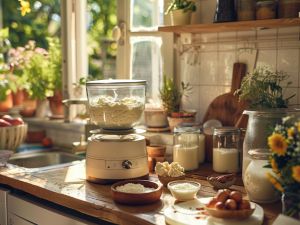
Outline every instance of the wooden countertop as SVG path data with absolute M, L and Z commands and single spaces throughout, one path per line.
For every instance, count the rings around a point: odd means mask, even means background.
M 156 224 L 161 225 L 165 224 L 163 213 L 164 209 L 174 203 L 174 199 L 165 187 L 160 201 L 154 204 L 136 207 L 117 204 L 112 200 L 110 192 L 110 185 L 102 185 L 90 183 L 85 180 L 85 166 L 83 162 L 71 166 L 42 171 L 35 172 L 10 165 L 6 168 L 0 168 L 0 184 L 4 184 L 16 189 L 21 190 L 32 195 L 49 201 L 75 210 L 90 216 L 118 224 L 128 225 L 137 224 L 143 225 Z M 204 165 L 196 171 L 188 173 L 188 177 L 192 179 L 197 179 L 202 185 L 199 196 L 213 196 L 216 192 L 206 180 L 207 174 L 212 174 L 210 165 Z M 264 225 L 270 225 L 281 211 L 281 203 L 260 205 L 264 208 L 265 213 Z M 232 186 L 232 188 L 246 193 L 239 178 L 236 185 Z M 150 180 L 158 181 L 156 175 L 151 175 Z

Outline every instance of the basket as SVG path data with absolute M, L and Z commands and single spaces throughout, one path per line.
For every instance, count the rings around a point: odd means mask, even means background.
M 6 149 L 9 150 L 16 150 L 25 139 L 27 134 L 28 126 L 27 124 L 23 124 L 21 125 L 6 127 L 0 127 L 0 150 Z

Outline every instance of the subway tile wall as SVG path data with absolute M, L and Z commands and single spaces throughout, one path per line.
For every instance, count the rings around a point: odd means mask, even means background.
M 188 82 L 192 85 L 192 93 L 187 97 L 183 97 L 183 109 L 197 109 L 197 121 L 202 122 L 203 117 L 209 105 L 215 97 L 230 91 L 233 66 L 234 62 L 242 62 L 247 64 L 248 71 L 252 71 L 255 66 L 267 66 L 275 70 L 281 70 L 287 72 L 290 76 L 289 80 L 292 81 L 292 85 L 285 89 L 285 95 L 288 96 L 294 93 L 297 95 L 289 102 L 296 105 L 300 103 L 300 39 L 300 27 L 291 27 L 287 28 L 283 28 L 253 31 L 241 31 L 235 32 L 200 34 L 194 35 L 192 45 L 184 46 L 182 51 L 177 54 L 180 62 L 177 67 L 179 72 L 179 77 L 181 81 Z M 180 39 L 176 41 L 179 43 Z

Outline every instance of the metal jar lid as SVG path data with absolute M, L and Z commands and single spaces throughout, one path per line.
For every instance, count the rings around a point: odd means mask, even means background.
M 240 133 L 240 129 L 235 127 L 218 127 L 220 128 L 215 128 L 214 131 L 214 133 L 212 134 L 217 135 L 223 135 L 238 134 Z
M 107 80 L 102 80 L 88 81 L 86 84 L 86 86 L 134 86 L 141 85 L 145 86 L 146 85 L 146 81 L 144 80 L 136 80 L 114 79 L 105 79 Z
M 250 156 L 252 159 L 263 160 L 268 160 L 271 155 L 271 152 L 267 149 L 259 148 L 261 149 L 257 149 L 249 150 L 248 152 Z

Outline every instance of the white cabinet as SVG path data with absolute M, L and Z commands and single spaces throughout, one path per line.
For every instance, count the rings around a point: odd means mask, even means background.
M 34 224 L 26 220 L 11 213 L 8 213 L 8 225 L 34 225 Z
M 1 187 L 0 190 L 0 225 L 7 225 L 7 195 L 9 191 L 9 190 L 6 189 Z
M 18 195 L 8 194 L 7 199 L 8 212 L 11 220 L 9 220 L 9 225 L 29 225 L 33 224 L 42 225 L 90 225 L 93 224 L 73 216 L 67 215 L 62 212 L 44 205 L 40 203 L 27 198 L 22 197 Z

